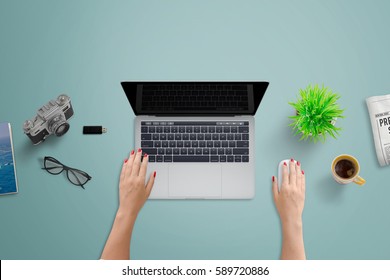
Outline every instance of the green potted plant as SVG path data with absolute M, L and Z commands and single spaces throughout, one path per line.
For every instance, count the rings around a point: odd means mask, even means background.
M 326 140 L 327 134 L 334 138 L 338 135 L 341 128 L 335 126 L 335 123 L 338 118 L 344 118 L 343 114 L 344 110 L 339 108 L 337 101 L 340 97 L 340 95 L 331 91 L 331 90 L 324 86 L 320 87 L 317 85 L 313 86 L 309 85 L 306 89 L 300 89 L 298 100 L 295 102 L 288 102 L 296 110 L 296 115 L 289 117 L 294 121 L 289 125 L 293 127 L 293 131 L 295 131 L 295 135 L 302 134 L 301 140 L 309 140 L 316 142 L 319 140 L 323 142 Z

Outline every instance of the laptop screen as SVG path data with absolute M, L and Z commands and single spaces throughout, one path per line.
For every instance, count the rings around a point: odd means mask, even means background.
M 269 82 L 121 82 L 122 86 L 131 105 L 133 110 L 136 115 L 238 115 L 254 115 L 261 101 L 268 86 Z

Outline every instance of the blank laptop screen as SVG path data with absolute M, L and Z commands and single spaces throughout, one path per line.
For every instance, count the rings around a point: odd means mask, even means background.
M 267 82 L 248 83 L 246 82 L 138 82 L 123 82 L 122 85 L 134 111 L 138 115 L 175 115 L 179 114 L 200 115 L 234 115 L 238 114 L 247 115 L 254 115 L 268 85 Z

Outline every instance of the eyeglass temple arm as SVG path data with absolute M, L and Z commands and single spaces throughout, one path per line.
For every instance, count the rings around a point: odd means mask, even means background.
M 40 169 L 47 170 L 48 170 L 60 168 L 61 167 L 44 167 Z

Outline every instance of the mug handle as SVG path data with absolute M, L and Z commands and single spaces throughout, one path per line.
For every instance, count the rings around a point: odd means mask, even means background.
M 357 176 L 354 180 L 353 182 L 361 186 L 365 184 L 366 182 L 366 180 L 359 176 Z

